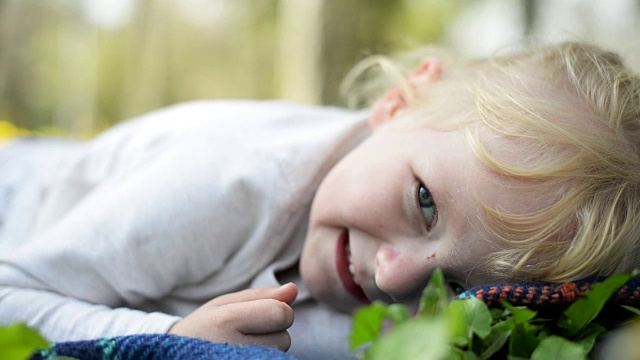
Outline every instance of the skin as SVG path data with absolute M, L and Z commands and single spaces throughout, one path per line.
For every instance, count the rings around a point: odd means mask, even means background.
M 312 205 L 309 229 L 299 268 L 304 282 L 315 298 L 341 311 L 350 312 L 369 301 L 399 302 L 414 306 L 435 268 L 441 268 L 454 289 L 460 286 L 467 288 L 493 281 L 484 267 L 487 258 L 494 249 L 491 236 L 482 220 L 484 209 L 478 199 L 482 199 L 487 205 L 513 213 L 528 213 L 532 205 L 541 202 L 535 196 L 503 182 L 488 170 L 475 155 L 464 129 L 437 130 L 409 119 L 413 124 L 397 120 L 414 114 L 401 90 L 394 87 L 373 108 L 370 124 L 374 130 L 373 134 L 340 161 L 323 180 Z M 461 96 L 449 95 L 437 98 L 437 93 L 427 100 L 432 111 L 427 113 L 436 122 L 448 121 L 453 115 L 474 113 L 473 104 L 461 101 Z M 429 90 L 440 79 L 441 63 L 428 58 L 406 81 L 417 97 L 429 96 Z M 354 292 L 339 270 L 344 259 L 336 249 L 341 247 L 340 238 L 347 232 L 353 272 L 348 273 L 366 296 L 364 300 Z M 437 207 L 426 212 L 419 200 L 421 188 L 428 189 Z M 486 141 L 496 141 L 486 129 L 480 129 Z M 434 219 L 430 214 L 435 211 L 438 216 Z
M 484 239 L 484 226 L 476 214 L 483 211 L 473 194 L 481 193 L 483 198 L 496 199 L 501 197 L 500 190 L 489 181 L 482 181 L 482 172 L 462 130 L 442 132 L 424 128 L 414 130 L 398 129 L 388 126 L 380 128 L 332 169 L 319 189 L 312 207 L 310 228 L 301 259 L 301 273 L 304 282 L 314 297 L 342 311 L 350 312 L 363 304 L 346 290 L 337 273 L 336 244 L 341 233 L 347 229 L 356 281 L 370 300 L 414 303 L 436 267 L 440 267 L 449 281 L 469 286 L 487 281 L 479 271 L 469 271 L 478 267 L 478 260 L 488 254 L 489 247 Z M 422 185 L 426 186 L 434 197 L 438 215 L 434 223 L 425 217 L 418 201 L 418 191 Z
M 378 299 L 388 302 L 400 302 L 415 306 L 419 294 L 436 268 L 441 268 L 448 280 L 468 287 L 491 281 L 484 274 L 480 265 L 491 250 L 483 224 L 478 214 L 483 213 L 477 195 L 491 206 L 518 212 L 537 199 L 527 199 L 520 193 L 498 184 L 476 158 L 462 129 L 446 131 L 430 129 L 426 126 L 396 126 L 397 120 L 410 106 L 401 88 L 392 88 L 373 108 L 369 124 L 374 130 L 372 135 L 341 160 L 323 180 L 313 201 L 308 232 L 300 262 L 300 272 L 304 283 L 315 298 L 341 311 L 350 312 L 362 305 L 363 301 L 350 293 L 341 280 L 337 264 L 339 239 L 346 231 L 357 283 L 370 301 Z M 223 342 L 268 345 L 287 351 L 291 343 L 287 329 L 293 324 L 293 311 L 290 305 L 298 294 L 294 283 L 272 289 L 252 289 L 226 295 L 213 299 L 174 325 L 169 333 Z M 440 62 L 435 59 L 426 59 L 406 80 L 417 98 L 428 95 L 430 87 L 438 81 L 442 72 Z M 425 209 L 418 199 L 421 186 L 432 195 L 437 209 Z M 450 99 L 448 103 L 436 103 L 443 109 L 458 109 L 461 105 L 457 99 Z
M 287 329 L 293 324 L 294 316 L 291 304 L 296 298 L 298 290 L 295 284 L 289 283 L 277 288 L 249 289 L 217 297 L 203 305 L 189 315 L 172 326 L 167 333 L 219 342 L 228 342 L 240 344 L 251 344 L 275 347 L 284 351 L 289 349 L 291 340 Z

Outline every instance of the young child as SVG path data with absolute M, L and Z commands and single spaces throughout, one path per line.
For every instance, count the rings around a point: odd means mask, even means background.
M 617 56 L 586 45 L 567 43 L 480 62 L 454 70 L 430 57 L 366 112 L 267 102 L 199 102 L 168 108 L 119 125 L 88 143 L 20 138 L 0 150 L 0 323 L 27 322 L 55 341 L 140 333 L 170 333 L 213 340 L 276 346 L 301 357 L 345 358 L 352 309 L 374 300 L 414 304 L 434 269 L 441 268 L 453 289 L 506 280 L 564 281 L 630 270 L 640 265 L 640 81 L 623 66 Z

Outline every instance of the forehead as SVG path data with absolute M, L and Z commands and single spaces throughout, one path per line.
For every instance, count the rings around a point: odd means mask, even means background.
M 465 80 L 465 76 L 456 76 L 445 80 L 434 86 L 428 99 L 402 113 L 395 125 L 416 131 L 425 130 L 432 133 L 441 133 L 438 148 L 433 150 L 440 157 L 438 173 L 447 174 L 448 183 L 443 185 L 452 201 L 459 195 L 460 199 L 457 203 L 464 204 L 468 209 L 472 209 L 474 218 L 481 216 L 482 212 L 476 205 L 481 201 L 492 208 L 512 214 L 521 214 L 533 212 L 540 209 L 545 202 L 541 193 L 551 194 L 550 189 L 544 190 L 534 184 L 516 180 L 490 169 L 480 158 L 481 149 L 487 150 L 493 158 L 515 166 L 529 166 L 547 160 L 548 155 L 529 150 L 522 144 L 523 138 L 510 136 L 488 126 L 488 123 L 482 120 L 479 108 L 476 90 Z M 547 86 L 545 85 L 546 97 L 558 95 Z M 504 126 L 516 120 L 506 119 Z M 575 126 L 584 126 L 578 122 Z

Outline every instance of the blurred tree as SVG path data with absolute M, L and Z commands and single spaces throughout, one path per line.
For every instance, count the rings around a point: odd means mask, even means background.
M 333 0 L 325 0 L 323 4 L 321 17 L 323 21 L 319 30 L 322 35 L 320 46 L 320 71 L 324 80 L 319 101 L 326 104 L 344 104 L 343 100 L 338 90 L 339 84 L 350 69 L 360 60 L 373 53 L 386 53 L 393 49 L 390 39 L 391 34 L 389 27 L 400 9 L 401 2 L 382 0 L 353 0 L 349 1 Z
M 591 0 L 577 3 L 571 0 L 520 0 L 514 3 L 507 0 L 258 0 L 244 1 L 222 0 L 112 0 L 108 6 L 101 0 L 0 0 L 0 120 L 8 120 L 20 127 L 31 129 L 54 126 L 76 134 L 94 133 L 117 122 L 166 105 L 195 99 L 216 98 L 287 99 L 306 103 L 340 105 L 345 104 L 338 89 L 345 75 L 358 61 L 372 54 L 400 52 L 425 44 L 444 43 L 473 56 L 474 46 L 464 39 L 486 39 L 483 44 L 491 47 L 491 36 L 505 33 L 508 24 L 523 23 L 523 35 L 550 37 L 543 31 L 559 24 L 571 25 L 574 33 L 584 28 L 586 36 L 596 36 L 601 43 L 638 47 L 634 40 L 640 29 L 640 5 L 629 5 L 629 0 L 613 0 L 606 4 Z M 480 37 L 452 36 L 456 31 L 477 32 L 484 29 Z M 522 9 L 503 14 L 487 13 L 491 9 Z M 640 51 L 624 53 L 639 63 Z M 578 8 L 584 16 L 568 16 Z M 562 15 L 567 21 L 553 20 Z M 514 31 L 508 39 L 520 36 Z
M 357 62 L 370 55 L 411 49 L 417 46 L 440 42 L 446 32 L 447 23 L 459 10 L 466 0 L 439 1 L 433 0 L 404 0 L 400 1 L 378 0 L 310 0 L 302 2 L 294 0 L 282 0 L 280 20 L 281 28 L 281 50 L 278 70 L 281 81 L 281 93 L 283 97 L 305 102 L 335 105 L 344 105 L 344 100 L 338 90 L 340 83 L 348 72 Z

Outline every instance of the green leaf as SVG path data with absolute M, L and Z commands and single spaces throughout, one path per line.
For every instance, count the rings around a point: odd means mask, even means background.
M 569 307 L 562 315 L 557 325 L 566 330 L 568 336 L 574 335 L 592 321 L 598 314 L 607 301 L 615 291 L 625 284 L 630 279 L 631 275 L 621 273 L 609 277 L 602 282 L 594 284 L 590 290 L 585 293 L 585 297 L 578 300 Z
M 517 322 L 513 320 L 515 325 L 511 335 L 509 345 L 509 355 L 516 357 L 529 358 L 538 345 L 540 341 L 536 335 L 538 330 L 537 327 L 523 322 Z
M 433 317 L 441 315 L 445 313 L 448 303 L 448 294 L 444 282 L 444 277 L 442 272 L 438 267 L 433 273 L 427 287 L 424 290 L 422 295 L 418 312 L 418 315 L 422 317 Z
M 49 347 L 47 340 L 42 337 L 37 331 L 30 328 L 24 324 L 16 324 L 6 327 L 0 328 L 0 359 L 27 359 L 35 351 L 41 349 L 45 349 Z
M 460 347 L 463 347 L 473 340 L 473 333 L 482 339 L 489 335 L 491 329 L 492 315 L 485 303 L 476 298 L 470 298 L 464 299 L 453 300 L 448 306 L 446 313 L 450 331 L 450 335 L 454 344 Z
M 486 304 L 482 301 L 476 298 L 470 298 L 464 301 L 467 316 L 469 333 L 468 334 L 469 338 L 474 333 L 482 339 L 489 335 L 491 328 L 492 316 Z
M 595 323 L 590 323 L 577 334 L 576 337 L 577 340 L 575 342 L 579 344 L 584 348 L 587 353 L 591 351 L 595 344 L 596 338 L 607 331 L 603 326 Z
M 477 360 L 479 359 L 477 355 L 474 352 L 470 351 L 465 351 L 464 353 L 463 351 L 462 358 L 464 360 Z
M 487 337 L 483 339 L 483 348 L 480 354 L 480 359 L 490 359 L 496 352 L 500 351 L 511 335 L 511 331 L 513 331 L 513 321 L 503 321 L 491 327 L 491 331 Z
M 453 344 L 459 347 L 463 347 L 466 346 L 470 337 L 469 334 L 470 333 L 468 316 L 465 301 L 461 300 L 455 300 L 450 303 L 447 309 L 447 317 L 449 332 Z
M 562 337 L 556 336 L 551 336 L 542 340 L 531 356 L 531 360 L 577 360 L 586 359 L 587 353 L 581 345 L 574 343 Z
M 396 304 L 392 304 L 387 307 L 386 313 L 386 317 L 390 318 L 396 325 L 407 320 L 411 318 L 411 316 L 406 306 L 402 304 Z
M 373 360 L 382 359 L 380 360 L 396 359 L 400 360 L 429 359 L 440 359 L 447 358 L 451 351 L 448 334 L 447 321 L 443 316 L 433 318 L 419 318 L 401 323 L 392 330 L 380 337 L 365 353 L 365 358 Z
M 458 348 L 453 348 L 446 360 L 477 360 L 479 359 L 477 354 L 476 354 L 472 351 L 468 350 L 464 351 Z
M 640 316 L 640 309 L 638 309 L 638 308 L 626 305 L 620 305 L 620 306 L 629 311 L 633 313 L 638 316 Z
M 536 316 L 536 312 L 525 307 L 516 307 L 506 302 L 501 303 L 508 311 L 511 315 L 515 323 L 528 323 Z
M 492 325 L 497 323 L 503 320 L 503 316 L 504 310 L 496 308 L 492 308 L 488 311 L 490 311 L 492 318 Z
M 506 302 L 501 303 L 505 308 L 509 317 L 507 322 L 512 324 L 512 331 L 509 340 L 509 358 L 529 358 L 534 349 L 538 346 L 540 340 L 537 335 L 539 327 L 531 324 L 530 321 L 534 319 L 537 313 L 525 307 L 516 307 Z
M 383 303 L 377 301 L 368 306 L 360 308 L 354 313 L 350 342 L 352 351 L 364 344 L 372 342 L 379 337 L 384 319 L 387 312 L 387 306 Z

